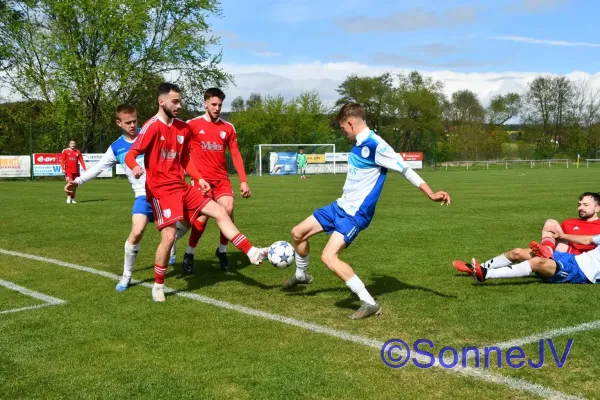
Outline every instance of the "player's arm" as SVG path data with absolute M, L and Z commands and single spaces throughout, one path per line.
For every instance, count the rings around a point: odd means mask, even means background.
M 419 189 L 433 201 L 437 201 L 443 204 L 450 204 L 450 197 L 448 193 L 443 191 L 434 192 L 424 180 L 411 168 L 406 164 L 402 157 L 391 148 L 386 142 L 382 141 L 377 147 L 375 157 L 375 162 L 381 166 L 399 172 L 410 182 Z
M 591 245 L 593 244 L 599 247 L 600 243 L 600 235 L 579 235 L 560 233 L 555 233 L 554 235 L 555 239 L 562 239 L 572 243 L 584 245 Z
M 78 159 L 84 171 L 88 170 L 87 169 L 86 165 L 84 161 L 83 156 L 81 152 L 82 151 L 78 151 Z
M 63 173 L 67 172 L 66 171 L 66 160 L 65 151 L 64 149 L 61 155 L 61 168 Z
M 249 187 L 244 165 L 243 159 L 239 150 L 237 139 L 237 134 L 234 127 L 233 131 L 229 138 L 228 142 L 228 146 L 231 154 L 234 167 L 237 173 L 240 180 L 240 188 L 241 194 L 243 198 L 249 198 L 251 195 L 251 191 Z
M 157 130 L 151 125 L 147 125 L 142 130 L 126 155 L 124 161 L 127 166 L 132 172 L 133 175 L 137 180 L 144 172 L 143 168 L 138 164 L 136 160 L 139 155 L 144 154 L 151 146 L 155 138 Z
M 109 148 L 99 161 L 94 165 L 86 170 L 81 176 L 76 178 L 74 181 L 76 184 L 81 185 L 92 180 L 96 178 L 103 172 L 114 167 L 118 163 L 111 146 Z

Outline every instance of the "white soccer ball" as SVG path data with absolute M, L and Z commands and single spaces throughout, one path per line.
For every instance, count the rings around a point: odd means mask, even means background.
M 272 265 L 278 268 L 285 268 L 293 264 L 295 260 L 295 252 L 293 246 L 289 243 L 285 241 L 277 241 L 270 246 L 268 253 L 268 258 Z

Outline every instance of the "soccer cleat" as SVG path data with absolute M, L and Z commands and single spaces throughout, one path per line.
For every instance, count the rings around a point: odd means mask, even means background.
M 473 268 L 471 264 L 458 260 L 454 260 L 453 263 L 454 268 L 460 272 L 466 273 L 470 275 L 472 275 L 473 272 Z
M 473 258 L 472 260 L 472 264 L 473 270 L 472 275 L 475 281 L 481 283 L 483 283 L 486 279 L 487 272 L 487 268 L 482 267 L 477 259 Z
M 228 272 L 230 269 L 227 253 L 223 253 L 219 252 L 219 248 L 217 248 L 215 252 L 215 256 L 218 257 L 221 269 L 225 272 Z
M 152 297 L 155 302 L 162 302 L 166 301 L 165 295 L 164 292 L 164 284 L 159 284 L 155 283 L 152 289 Z
M 192 274 L 194 273 L 194 254 L 188 253 L 187 252 L 184 254 L 183 263 L 183 269 L 185 273 Z
M 373 315 L 381 315 L 382 313 L 380 304 L 377 302 L 373 305 L 368 303 L 364 301 L 361 301 L 361 306 L 358 310 L 353 313 L 349 315 L 349 318 L 355 320 L 367 318 Z
M 306 274 L 305 275 L 304 279 L 300 279 L 295 276 L 297 275 L 294 275 L 288 279 L 283 283 L 283 288 L 286 289 L 291 288 L 299 284 L 308 284 L 312 283 L 313 279 L 312 275 Z
M 72 198 L 71 201 L 72 204 L 76 204 L 76 202 L 74 198 Z
M 268 252 L 269 248 L 258 248 L 254 255 L 251 258 L 249 255 L 249 259 L 252 264 L 257 265 L 261 264 L 264 260 L 268 258 Z
M 174 265 L 176 262 L 176 243 L 174 243 L 171 249 L 170 256 L 168 264 L 170 266 Z
M 530 244 L 530 248 L 535 256 L 544 258 L 548 258 L 548 259 L 553 257 L 553 252 L 551 248 L 549 246 L 540 244 L 534 241 L 533 240 Z
M 127 277 L 123 276 L 116 286 L 116 291 L 119 292 L 125 291 L 128 287 L 130 283 L 131 279 L 131 277 Z

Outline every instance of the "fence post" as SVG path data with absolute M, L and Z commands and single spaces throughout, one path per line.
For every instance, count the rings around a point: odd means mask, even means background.
M 34 178 L 34 172 L 33 161 L 34 163 L 33 156 L 33 142 L 32 129 L 30 124 L 29 129 L 30 149 L 30 167 L 31 179 L 33 182 Z
M 549 168 L 551 167 L 551 162 L 552 161 L 548 160 Z
M 531 168 L 533 168 L 533 160 L 531 160 Z
M 508 169 L 508 163 L 509 162 L 505 161 L 506 168 L 504 169 Z
M 466 165 L 467 167 L 467 171 L 469 169 L 469 165 L 468 160 Z

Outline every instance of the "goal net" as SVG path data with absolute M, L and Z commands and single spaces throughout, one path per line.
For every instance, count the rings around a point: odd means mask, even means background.
M 337 173 L 342 173 L 347 171 L 347 154 L 344 161 L 343 153 L 337 154 L 335 144 L 260 144 L 255 146 L 256 148 L 255 174 L 260 176 L 265 175 L 284 175 L 297 174 L 298 170 L 296 159 L 299 150 L 302 149 L 307 156 L 306 174 Z

